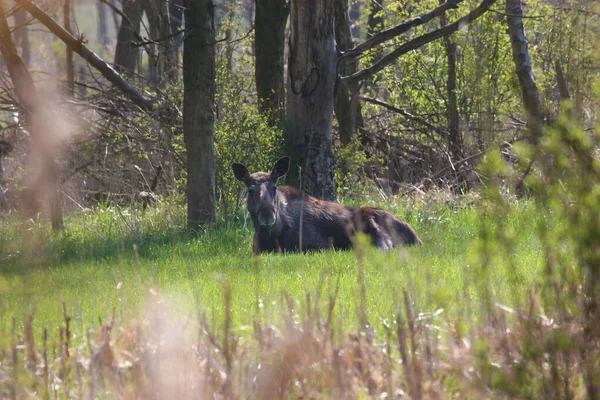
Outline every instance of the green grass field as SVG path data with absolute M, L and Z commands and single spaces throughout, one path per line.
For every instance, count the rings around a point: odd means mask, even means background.
M 406 288 L 420 313 L 440 310 L 451 319 L 459 315 L 475 319 L 481 314 L 481 298 L 490 294 L 493 301 L 515 307 L 542 274 L 543 262 L 535 233 L 536 226 L 543 218 L 530 203 L 515 204 L 504 217 L 489 217 L 471 207 L 464 207 L 457 205 L 407 206 L 400 203 L 387 205 L 398 215 L 411 223 L 424 241 L 424 246 L 385 253 L 365 246 L 358 251 L 329 251 L 312 254 L 268 255 L 253 257 L 251 253 L 252 228 L 249 220 L 244 224 L 242 214 L 227 225 L 223 224 L 195 235 L 181 230 L 185 215 L 182 207 L 168 202 L 143 214 L 138 210 L 103 208 L 69 215 L 64 233 L 54 235 L 40 223 L 3 219 L 0 235 L 0 330 L 9 331 L 14 318 L 19 327 L 33 313 L 38 338 L 43 326 L 52 331 L 63 322 L 63 302 L 72 318 L 73 330 L 80 334 L 110 318 L 114 309 L 119 317 L 133 316 L 142 311 L 149 296 L 159 295 L 167 301 L 172 311 L 185 317 L 202 310 L 219 321 L 223 317 L 223 290 L 227 284 L 232 288 L 232 315 L 236 326 L 243 330 L 257 315 L 272 321 L 279 319 L 282 300 L 286 294 L 295 301 L 299 311 L 305 308 L 307 300 L 325 302 L 337 292 L 336 312 L 345 329 L 357 329 L 361 314 L 379 331 L 385 322 L 393 318 L 401 302 L 402 291 Z M 511 253 L 493 257 L 494 251 L 484 251 L 490 259 L 482 259 L 479 237 L 502 225 L 503 235 L 511 240 Z
M 362 243 L 352 251 L 252 256 L 251 251 L 252 227 L 240 211 L 226 222 L 196 234 L 183 230 L 186 213 L 178 201 L 163 202 L 153 209 L 101 208 L 69 214 L 63 233 L 51 233 L 46 222 L 23 221 L 9 215 L 0 221 L 0 398 L 22 398 L 35 394 L 45 398 L 97 397 L 102 398 L 195 398 L 198 389 L 204 398 L 383 398 L 389 396 L 419 398 L 484 398 L 508 395 L 515 398 L 556 398 L 561 393 L 577 399 L 594 388 L 596 341 L 576 332 L 592 332 L 596 320 L 582 313 L 581 281 L 569 260 L 575 260 L 574 237 L 565 237 L 567 221 L 533 201 L 464 199 L 445 197 L 433 200 L 408 198 L 386 207 L 411 223 L 421 237 L 425 246 L 382 252 Z

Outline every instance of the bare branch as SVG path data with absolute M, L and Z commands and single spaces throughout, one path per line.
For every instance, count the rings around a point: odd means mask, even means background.
M 79 40 L 70 34 L 48 15 L 30 0 L 14 0 L 49 29 L 54 34 L 96 69 L 109 81 L 119 89 L 139 107 L 145 111 L 149 111 L 153 109 L 154 102 L 146 98 L 139 89 L 129 82 L 121 77 L 115 69 L 103 60 L 95 53 L 86 47 L 81 39 Z
M 417 17 L 411 20 L 402 23 L 396 26 L 381 32 L 357 46 L 343 53 L 339 58 L 340 60 L 348 58 L 354 58 L 359 56 L 366 51 L 382 43 L 400 35 L 415 27 L 422 25 L 434 18 L 442 15 L 447 9 L 456 9 L 463 0 L 449 0 L 430 12 Z
M 424 119 L 414 115 L 410 113 L 405 110 L 398 108 L 392 105 L 373 98 L 368 97 L 364 96 L 359 96 L 360 100 L 362 100 L 372 104 L 378 105 L 388 110 L 401 115 L 407 119 L 419 123 L 436 132 L 441 133 L 444 131 L 440 128 L 435 126 Z
M 485 13 L 497 0 L 483 0 L 481 4 L 467 15 L 461 18 L 452 24 L 418 37 L 406 43 L 385 56 L 380 60 L 371 66 L 349 76 L 343 77 L 342 79 L 356 82 L 364 79 L 380 71 L 388 65 L 392 63 L 401 56 L 407 53 L 433 41 L 440 38 L 451 34 L 475 20 Z

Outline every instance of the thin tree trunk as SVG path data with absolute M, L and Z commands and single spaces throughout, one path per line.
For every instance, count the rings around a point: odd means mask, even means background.
M 4 5 L 0 3 L 0 51 L 3 57 L 13 84 L 14 90 L 27 126 L 30 133 L 30 144 L 29 159 L 33 171 L 26 188 L 22 191 L 22 199 L 26 209 L 34 215 L 41 211 L 40 206 L 46 197 L 49 207 L 52 227 L 55 231 L 63 228 L 63 221 L 60 200 L 60 194 L 58 184 L 57 169 L 54 159 L 52 140 L 49 136 L 47 129 L 50 123 L 42 111 L 43 105 L 40 99 L 33 80 L 26 66 L 18 54 L 9 29 L 4 9 Z
M 351 26 L 351 33 L 354 38 L 360 38 L 361 36 L 360 24 L 359 23 L 361 16 L 361 12 L 360 1 L 356 0 L 352 0 L 350 6 L 349 15 Z
M 141 22 L 142 10 L 140 6 L 141 1 L 131 0 L 123 0 L 123 13 L 125 17 L 122 18 L 117 36 L 117 42 L 114 61 L 115 69 L 119 72 L 131 75 L 136 71 L 139 61 L 139 48 L 132 46 L 138 34 L 139 35 Z
M 216 69 L 215 54 L 214 6 L 212 0 L 185 0 L 185 27 L 191 32 L 184 41 L 183 71 L 184 87 L 184 98 L 183 111 L 184 137 L 187 154 L 187 172 L 188 228 L 195 229 L 200 225 L 213 222 L 216 218 L 215 177 L 214 122 L 214 104 Z
M 73 50 L 67 45 L 65 45 L 66 49 L 66 59 L 65 63 L 66 75 L 66 82 L 68 91 L 68 95 L 71 96 L 74 94 L 74 71 L 73 54 Z M 64 0 L 63 4 L 63 8 L 64 26 L 66 31 L 70 34 L 72 34 L 71 21 L 71 0 Z
M 171 23 L 171 31 L 176 34 L 181 28 L 183 24 L 183 0 L 173 0 L 169 2 L 169 12 Z
M 384 22 L 382 12 L 383 14 L 383 8 L 384 0 L 370 0 L 370 7 L 368 19 L 367 38 L 371 38 L 381 31 L 382 31 Z
M 15 11 L 14 16 L 16 31 L 15 29 L 14 36 L 17 47 L 21 50 L 21 58 L 27 67 L 30 65 L 30 54 L 29 33 L 27 25 L 28 17 L 27 13 L 22 7 L 18 7 Z
M 456 91 L 457 75 L 456 65 L 457 65 L 457 45 L 452 41 L 449 35 L 444 38 L 444 45 L 448 66 L 448 73 L 446 83 L 447 98 L 446 103 L 446 109 L 448 124 L 448 133 L 449 131 L 448 141 L 450 153 L 455 160 L 463 159 L 462 144 L 460 133 L 458 104 Z M 447 26 L 447 21 L 445 11 L 440 18 L 441 27 Z M 440 0 L 440 4 L 444 4 L 444 0 Z
M 178 77 L 177 52 L 171 50 L 175 43 L 175 38 L 171 35 L 175 32 L 172 29 L 172 20 L 170 14 L 170 8 L 167 2 L 163 0 L 150 0 L 151 10 L 151 14 L 147 14 L 150 24 L 156 27 L 156 37 L 151 37 L 159 42 L 160 46 L 155 46 L 155 52 L 157 65 L 156 76 L 156 83 L 161 87 L 163 79 L 173 83 L 177 81 Z
M 356 83 L 350 83 L 346 81 L 339 82 L 337 95 L 335 101 L 335 112 L 338 123 L 340 140 L 343 146 L 350 143 L 356 133 L 357 127 L 362 127 L 363 125 L 359 95 L 359 89 Z M 335 34 L 339 52 L 344 52 L 354 47 L 348 12 L 348 0 L 335 0 Z M 357 71 L 357 60 L 341 60 L 338 73 L 344 76 L 351 75 Z
M 532 144 L 536 144 L 542 136 L 542 130 L 543 116 L 539 93 L 535 79 L 528 48 L 528 44 L 524 30 L 522 5 L 521 0 L 506 0 L 506 8 L 508 31 L 511 40 L 513 57 L 520 86 L 528 123 L 531 132 L 530 141 Z
M 289 12 L 289 6 L 285 0 L 256 0 L 255 31 L 255 76 L 257 91 L 259 112 L 269 115 L 271 124 L 275 124 L 280 119 L 284 101 L 284 64 L 285 28 Z
M 327 200 L 336 200 L 336 188 L 334 176 L 334 161 L 332 145 L 332 125 L 337 59 L 333 23 L 334 0 L 323 0 L 315 3 L 308 0 L 296 0 L 291 3 L 291 26 L 289 60 L 288 118 L 290 126 L 285 133 L 287 143 L 293 162 L 300 165 L 302 173 L 301 180 L 295 168 L 291 168 L 291 180 L 301 184 L 301 189 L 311 195 Z
M 96 7 L 98 16 L 97 25 L 97 32 L 100 44 L 104 48 L 109 45 L 108 39 L 107 16 L 107 6 L 101 1 L 96 1 Z
M 383 14 L 383 8 L 384 0 L 370 0 L 370 6 L 368 18 L 367 33 L 367 39 L 370 39 L 376 35 L 383 30 L 384 23 Z M 369 76 L 366 80 L 366 87 L 374 90 L 377 88 L 376 83 L 373 76 Z M 380 60 L 383 54 L 382 49 L 380 48 L 375 50 L 373 58 L 373 61 L 376 62 Z

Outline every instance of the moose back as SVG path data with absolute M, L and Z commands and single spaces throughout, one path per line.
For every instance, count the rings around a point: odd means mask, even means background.
M 320 200 L 287 186 L 277 187 L 277 180 L 287 173 L 290 163 L 290 157 L 283 157 L 277 161 L 270 173 L 260 172 L 251 174 L 244 165 L 237 163 L 231 165 L 237 179 L 245 183 L 248 190 L 247 205 L 255 230 L 253 249 L 254 254 L 265 252 L 282 252 L 316 250 L 332 248 L 337 249 L 347 249 L 351 247 L 355 233 L 359 231 L 370 236 L 374 245 L 380 248 L 387 249 L 400 245 L 422 245 L 421 241 L 411 226 L 383 209 L 372 207 L 351 208 L 337 203 Z

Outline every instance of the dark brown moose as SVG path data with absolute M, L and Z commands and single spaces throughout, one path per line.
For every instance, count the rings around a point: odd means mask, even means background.
M 251 174 L 244 165 L 237 163 L 231 165 L 237 179 L 245 183 L 248 189 L 247 206 L 252 219 L 255 231 L 253 249 L 255 255 L 265 252 L 281 252 L 315 250 L 332 248 L 337 249 L 349 249 L 352 245 L 355 232 L 362 232 L 370 236 L 374 245 L 380 248 L 387 249 L 400 245 L 422 245 L 421 241 L 411 226 L 383 209 L 372 207 L 351 208 L 332 202 L 323 201 L 308 195 L 303 195 L 300 191 L 288 186 L 277 187 L 277 180 L 287 173 L 290 165 L 290 157 L 283 157 L 277 161 L 270 173 L 260 172 Z

